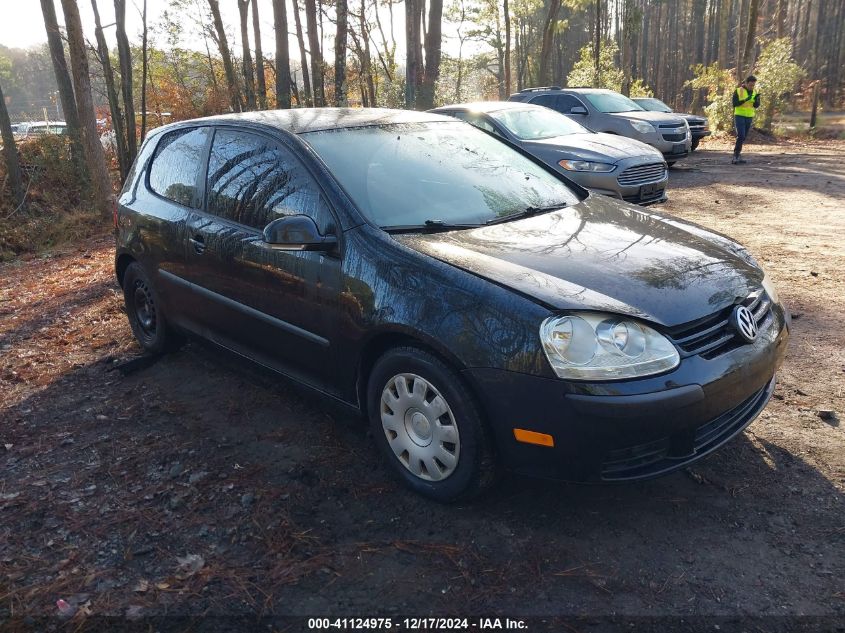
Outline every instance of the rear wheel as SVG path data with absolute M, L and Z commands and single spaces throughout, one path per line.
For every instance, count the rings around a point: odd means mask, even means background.
M 183 337 L 171 329 L 168 325 L 157 294 L 147 274 L 139 263 L 133 261 L 124 272 L 123 288 L 126 312 L 134 336 L 144 350 L 153 354 L 159 354 L 178 349 L 184 341 Z
M 390 469 L 405 485 L 416 492 L 441 502 L 473 497 L 490 487 L 495 480 L 496 466 L 490 438 L 473 397 L 457 373 L 432 354 L 413 347 L 402 347 L 390 351 L 377 362 L 371 373 L 368 385 L 368 412 L 373 437 Z

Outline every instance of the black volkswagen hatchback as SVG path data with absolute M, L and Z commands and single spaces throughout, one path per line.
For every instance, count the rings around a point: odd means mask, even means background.
M 155 354 L 177 347 L 186 333 L 193 333 L 282 373 L 366 414 L 376 442 L 391 469 L 412 489 L 441 501 L 469 496 L 489 486 L 500 467 L 534 475 L 582 481 L 624 481 L 661 475 L 708 454 L 742 431 L 767 404 L 788 338 L 789 318 L 768 278 L 745 249 L 726 237 L 664 215 L 588 193 L 542 163 L 463 122 L 434 114 L 372 109 L 305 109 L 213 117 L 164 126 L 147 137 L 116 209 L 116 270 L 133 332 L 143 348 Z

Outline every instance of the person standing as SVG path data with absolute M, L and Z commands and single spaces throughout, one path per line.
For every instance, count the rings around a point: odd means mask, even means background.
M 755 111 L 760 106 L 760 97 L 755 89 L 757 78 L 751 75 L 734 91 L 732 99 L 734 114 L 736 134 L 736 140 L 732 164 L 745 164 L 746 162 L 741 156 L 744 142 L 751 129 Z

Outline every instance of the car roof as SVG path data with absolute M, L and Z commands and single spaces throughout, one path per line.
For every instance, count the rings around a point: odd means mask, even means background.
M 297 108 L 295 109 L 259 111 L 218 115 L 203 118 L 177 122 L 163 127 L 170 128 L 190 123 L 243 123 L 260 124 L 278 128 L 294 134 L 325 130 L 407 123 L 445 121 L 453 122 L 453 119 L 434 113 L 382 108 Z
M 509 109 L 530 109 L 544 107 L 523 102 L 505 101 L 485 101 L 483 102 L 472 102 L 448 105 L 439 107 L 429 111 L 435 113 L 450 110 L 463 110 L 475 112 L 486 113 Z
M 30 122 L 25 122 L 17 124 L 22 125 L 30 127 L 53 126 L 67 126 L 66 122 L 62 121 L 34 121 Z

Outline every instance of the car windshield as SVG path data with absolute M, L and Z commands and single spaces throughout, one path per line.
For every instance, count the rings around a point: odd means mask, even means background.
M 531 208 L 538 209 L 575 204 L 579 197 L 554 174 L 490 135 L 462 122 L 435 122 L 384 125 L 309 132 L 301 135 L 322 159 L 362 213 L 380 227 L 408 227 L 478 225 Z
M 535 140 L 590 132 L 588 130 L 569 118 L 549 108 L 538 107 L 529 109 L 507 109 L 489 113 L 489 115 L 517 137 L 523 140 Z
M 660 100 L 655 98 L 641 98 L 634 101 L 644 109 L 650 111 L 654 111 L 666 113 L 671 113 L 672 109 L 666 104 Z
M 641 111 L 644 109 L 627 97 L 621 94 L 612 92 L 589 92 L 584 95 L 596 109 L 603 113 L 614 113 L 636 111 Z

